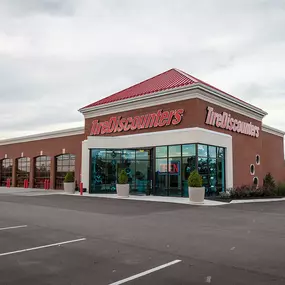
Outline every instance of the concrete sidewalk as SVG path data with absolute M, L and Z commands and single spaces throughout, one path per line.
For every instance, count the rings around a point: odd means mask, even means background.
M 90 194 L 84 192 L 82 197 L 95 198 L 102 198 L 113 199 L 130 200 L 143 201 L 168 203 L 183 204 L 193 205 L 200 206 L 217 206 L 234 204 L 255 203 L 275 202 L 279 201 L 285 201 L 285 198 L 261 199 L 235 200 L 228 202 L 224 202 L 209 200 L 205 199 L 203 204 L 191 203 L 188 198 L 180 197 L 153 196 L 152 195 L 148 196 L 131 195 L 127 198 L 121 198 L 116 195 L 118 194 Z M 5 187 L 0 187 L 0 194 L 18 195 L 29 196 L 52 195 L 56 194 L 61 195 L 66 195 L 80 197 L 80 192 L 75 192 L 75 194 L 69 194 L 61 190 L 49 190 L 30 188 L 24 189 L 26 188 L 19 188 L 13 187 L 9 188 Z
M 234 204 L 253 203 L 270 202 L 285 201 L 285 198 L 263 199 L 258 199 L 238 200 L 234 200 L 230 202 L 223 202 L 205 199 L 203 204 L 201 204 L 191 203 L 188 198 L 182 197 L 176 197 L 154 196 L 145 196 L 131 195 L 127 198 L 120 198 L 115 194 L 95 194 L 83 193 L 83 196 L 87 197 L 96 198 L 106 198 L 113 199 L 132 200 L 140 201 L 161 202 L 169 203 L 184 204 L 192 205 L 205 206 L 217 206 Z M 76 192 L 75 194 L 68 194 L 64 192 L 60 193 L 64 195 L 80 196 L 80 193 Z
M 11 188 L 4 187 L 0 187 L 0 196 L 1 194 L 16 195 L 26 195 L 24 196 L 32 195 L 30 196 L 37 195 L 47 195 L 60 194 L 64 194 L 64 191 L 58 190 L 47 190 L 35 188 L 27 188 L 9 187 Z

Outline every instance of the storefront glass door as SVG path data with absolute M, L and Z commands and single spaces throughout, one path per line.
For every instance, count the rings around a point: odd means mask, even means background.
M 153 192 L 154 195 L 167 196 L 177 196 L 188 197 L 188 179 L 189 175 L 193 170 L 197 169 L 203 180 L 203 185 L 206 191 L 206 196 L 216 195 L 220 192 L 225 190 L 225 149 L 220 147 L 200 144 L 186 144 L 182 145 L 160 146 L 155 148 L 155 188 Z

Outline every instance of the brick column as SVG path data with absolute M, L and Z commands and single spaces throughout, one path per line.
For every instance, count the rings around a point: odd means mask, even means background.
M 17 159 L 13 159 L 12 174 L 12 179 L 11 183 L 12 181 L 11 185 L 12 187 L 16 187 L 16 183 L 17 167 Z

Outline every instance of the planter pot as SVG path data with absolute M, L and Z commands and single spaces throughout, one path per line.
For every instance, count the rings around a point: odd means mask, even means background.
M 117 191 L 117 195 L 120 197 L 129 197 L 129 190 L 130 192 L 129 188 L 130 190 L 129 184 L 117 184 L 116 187 Z
M 67 193 L 74 194 L 75 192 L 75 183 L 73 182 L 67 182 L 69 183 L 64 182 L 64 191 Z
M 205 192 L 205 187 L 188 187 L 189 197 L 190 201 L 194 203 L 202 203 L 204 202 Z

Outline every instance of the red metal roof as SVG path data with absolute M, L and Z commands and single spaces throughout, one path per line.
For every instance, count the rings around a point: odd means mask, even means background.
M 236 99 L 246 104 L 258 109 L 258 108 L 251 105 L 231 95 L 220 90 L 215 87 L 204 82 L 182 71 L 174 68 L 139 83 L 100 100 L 86 106 L 81 109 L 83 109 L 105 104 L 118 101 L 120 100 L 127 99 L 154 93 L 158 92 L 177 88 L 185 86 L 189 86 L 196 83 L 200 83 L 218 91 L 226 95 Z M 259 110 L 263 112 L 260 108 Z

